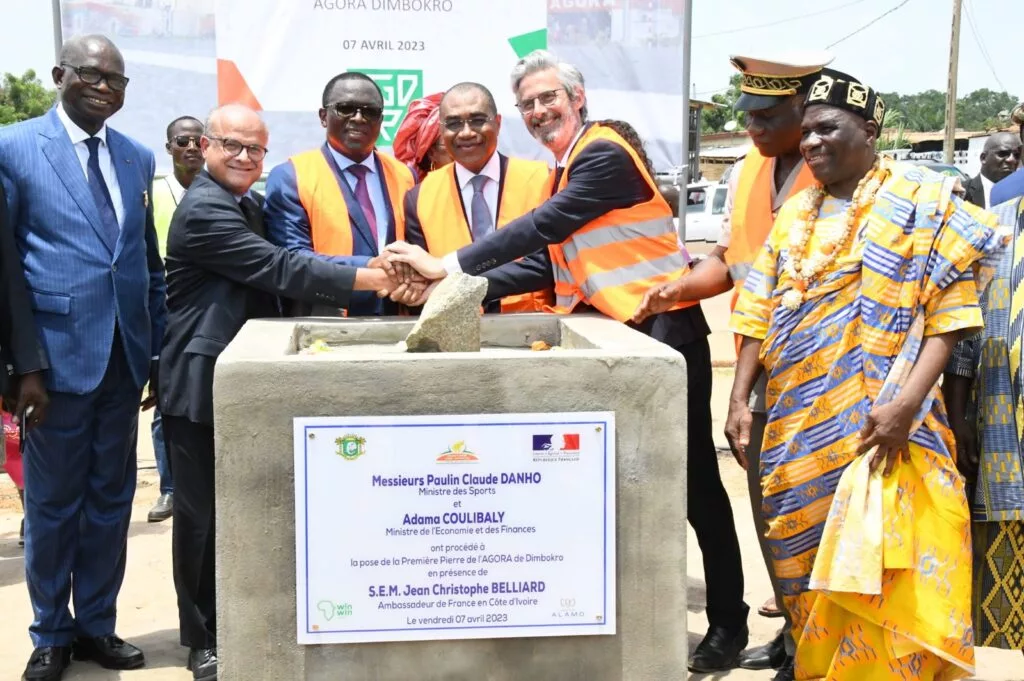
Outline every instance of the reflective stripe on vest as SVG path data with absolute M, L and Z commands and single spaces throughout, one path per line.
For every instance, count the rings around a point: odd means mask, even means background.
M 736 289 L 741 288 L 746 277 L 753 266 L 755 258 L 768 237 L 774 222 L 772 191 L 774 180 L 774 160 L 763 156 L 753 147 L 744 158 L 733 199 L 733 207 L 730 217 L 730 239 L 725 254 L 725 259 Z M 815 183 L 814 178 L 807 165 L 803 164 L 784 201 Z
M 321 147 L 292 156 L 289 160 L 295 171 L 298 196 L 309 220 L 311 237 L 314 252 L 326 255 L 348 256 L 353 254 L 353 236 L 348 207 L 333 169 L 324 156 L 325 148 Z M 384 175 L 391 211 L 394 217 L 396 240 L 405 240 L 405 225 L 403 204 L 404 196 L 415 184 L 410 170 L 403 164 L 389 156 L 378 152 L 377 157 Z
M 588 145 L 599 140 L 609 141 L 622 147 L 627 152 L 653 194 L 650 200 L 628 208 L 611 210 L 580 228 L 561 244 L 549 246 L 555 283 L 556 306 L 552 310 L 559 313 L 569 313 L 579 302 L 586 302 L 608 316 L 620 321 L 628 321 L 649 288 L 684 276 L 687 271 L 672 219 L 672 212 L 634 149 L 617 133 L 610 128 L 596 124 L 590 126 L 580 137 L 570 154 L 558 187 L 560 192 L 568 183 L 576 157 Z M 697 302 L 679 303 L 671 309 L 690 307 Z
M 428 251 L 436 257 L 442 257 L 472 243 L 471 231 L 463 207 L 454 164 L 428 174 L 421 183 L 418 194 L 416 208 Z M 542 204 L 551 193 L 551 175 L 546 162 L 509 158 L 502 179 L 497 219 L 497 229 Z M 506 297 L 501 300 L 501 312 L 540 312 L 548 308 L 554 300 L 552 291 L 546 290 Z
M 733 200 L 733 207 L 730 217 L 730 233 L 729 244 L 725 252 L 725 261 L 734 284 L 730 307 L 734 309 L 745 281 L 753 267 L 755 258 L 766 241 L 774 223 L 772 192 L 774 181 L 774 159 L 762 156 L 755 147 L 750 149 L 743 161 Z M 816 181 L 805 162 L 784 200 L 795 195 Z M 741 336 L 735 336 L 736 349 L 738 354 L 741 342 Z

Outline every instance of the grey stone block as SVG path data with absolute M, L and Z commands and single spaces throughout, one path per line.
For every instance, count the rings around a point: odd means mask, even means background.
M 250 321 L 218 360 L 215 379 L 218 618 L 221 681 L 662 681 L 686 678 L 686 372 L 681 354 L 610 319 L 597 316 L 522 314 L 484 317 L 480 331 L 485 353 L 406 353 L 393 351 L 414 325 L 411 319 Z M 617 635 L 303 646 L 297 645 L 293 446 L 292 418 L 299 416 L 394 415 L 591 411 L 616 412 L 617 482 Z M 297 354 L 315 339 L 323 339 L 340 351 L 310 356 Z M 534 353 L 525 350 L 536 339 L 565 349 Z

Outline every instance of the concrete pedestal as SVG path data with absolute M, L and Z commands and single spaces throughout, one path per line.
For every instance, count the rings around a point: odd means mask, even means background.
M 249 322 L 220 358 L 215 379 L 218 618 L 221 681 L 659 681 L 686 678 L 686 378 L 684 360 L 677 352 L 610 319 L 586 315 L 531 315 L 487 316 L 481 325 L 485 353 L 398 354 L 390 346 L 404 338 L 414 322 L 399 320 L 301 320 Z M 618 635 L 308 646 L 296 644 L 295 541 L 292 418 L 300 416 L 401 415 L 587 411 L 616 412 Z M 339 351 L 310 356 L 297 353 L 320 338 Z M 524 352 L 535 339 L 563 347 L 560 351 Z

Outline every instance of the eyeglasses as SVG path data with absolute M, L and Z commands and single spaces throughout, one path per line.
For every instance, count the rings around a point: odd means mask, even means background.
M 190 144 L 198 148 L 200 147 L 200 136 L 191 136 L 181 135 L 179 136 L 175 136 L 172 140 L 177 147 L 183 149 L 189 147 Z
M 227 154 L 232 157 L 236 157 L 240 155 L 243 149 L 246 150 L 248 158 L 255 162 L 261 161 L 267 153 L 268 149 L 260 145 L 245 145 L 238 141 L 230 138 L 218 137 L 206 135 L 207 138 L 213 141 L 219 142 L 222 147 Z
M 357 113 L 361 113 L 362 117 L 368 121 L 375 122 L 381 120 L 384 110 L 380 107 L 369 105 L 362 105 L 342 103 L 329 104 L 327 108 L 333 110 L 336 115 L 342 118 L 353 118 Z
M 75 72 L 79 79 L 83 82 L 90 85 L 96 85 L 103 79 L 112 91 L 124 92 L 129 82 L 129 78 L 119 74 L 104 72 L 91 67 L 80 67 L 65 63 L 60 63 L 61 68 L 68 68 Z
M 494 119 L 492 117 L 482 116 L 474 116 L 467 119 L 455 118 L 446 119 L 443 124 L 444 128 L 449 132 L 457 134 L 461 132 L 467 124 L 473 132 L 480 132 L 484 126 Z
M 535 106 L 538 101 L 545 107 L 550 107 L 556 103 L 560 94 L 564 89 L 560 88 L 543 92 L 536 97 L 520 101 L 516 105 L 518 110 L 523 114 L 528 114 L 534 110 Z

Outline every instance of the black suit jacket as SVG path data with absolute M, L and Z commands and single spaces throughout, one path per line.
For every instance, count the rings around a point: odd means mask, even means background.
M 969 180 L 965 187 L 966 193 L 965 200 L 984 209 L 987 208 L 986 204 L 983 184 L 981 175 L 979 174 Z
M 16 243 L 13 228 L 8 219 L 6 200 L 2 183 L 0 183 L 0 364 L 0 395 L 8 397 L 11 402 L 8 406 L 12 409 L 17 376 L 49 368 L 45 352 L 40 342 L 33 316 L 31 299 L 28 293 L 22 262 Z
M 619 145 L 602 139 L 589 144 L 575 159 L 565 187 L 540 206 L 480 240 L 457 251 L 461 269 L 468 274 L 484 276 L 489 280 L 487 300 L 499 299 L 504 296 L 540 290 L 553 286 L 553 275 L 547 245 L 560 243 L 591 221 L 615 209 L 627 208 L 650 200 L 654 193 L 627 152 Z M 637 329 L 674 348 L 708 335 L 710 331 L 699 305 L 654 316 Z
M 276 296 L 341 307 L 348 305 L 357 268 L 332 263 L 308 254 L 294 253 L 272 244 L 249 225 L 235 197 L 215 182 L 205 171 L 196 178 L 174 213 L 169 230 L 166 263 L 168 294 L 168 324 L 160 357 L 159 396 L 162 413 L 182 417 L 197 423 L 213 425 L 212 383 L 216 359 L 248 319 L 281 315 Z

